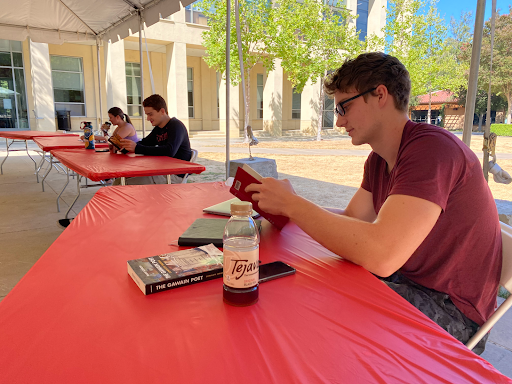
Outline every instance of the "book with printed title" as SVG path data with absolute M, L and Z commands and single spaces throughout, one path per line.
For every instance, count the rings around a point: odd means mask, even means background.
M 257 173 L 256 171 L 246 164 L 244 164 L 243 167 L 239 167 L 236 172 L 233 184 L 230 189 L 230 193 L 231 193 L 242 201 L 247 201 L 252 203 L 253 209 L 279 229 L 283 228 L 290 219 L 286 216 L 270 214 L 260 209 L 257 202 L 252 199 L 252 193 L 248 193 L 244 190 L 247 186 L 254 183 L 261 184 L 261 180 L 262 176 Z
M 191 249 L 163 254 L 155 256 L 131 260 L 127 261 L 128 273 L 137 285 L 145 295 L 151 294 L 175 288 L 222 277 L 223 273 L 223 253 L 212 244 Z

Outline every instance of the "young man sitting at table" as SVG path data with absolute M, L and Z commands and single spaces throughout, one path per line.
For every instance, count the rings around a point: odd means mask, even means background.
M 190 161 L 192 154 L 188 133 L 186 127 L 181 121 L 174 117 L 169 116 L 165 100 L 159 94 L 154 94 L 145 99 L 143 102 L 144 111 L 147 116 L 147 119 L 154 127 L 150 134 L 136 143 L 134 141 L 123 139 L 121 142 L 124 148 L 130 152 L 147 155 L 156 156 L 167 156 L 187 161 Z M 141 177 L 127 178 L 125 183 L 130 185 L 139 184 L 163 184 L 167 182 L 165 176 L 153 176 L 151 177 Z M 182 182 L 184 175 L 171 175 L 171 181 L 173 184 Z
M 345 127 L 354 145 L 369 144 L 373 150 L 366 160 L 362 183 L 344 211 L 335 209 L 326 210 L 295 194 L 289 181 L 264 178 L 261 184 L 252 184 L 245 189 L 254 193 L 253 198 L 266 212 L 287 216 L 311 237 L 330 250 L 381 277 L 386 284 L 460 341 L 466 343 L 494 311 L 501 268 L 501 234 L 496 205 L 483 175 L 479 159 L 460 139 L 443 129 L 427 124 L 410 122 L 407 114 L 411 84 L 407 69 L 395 58 L 382 53 L 367 53 L 344 63 L 324 84 L 325 91 L 335 98 L 337 126 Z M 473 350 L 480 354 L 485 347 L 487 335 Z

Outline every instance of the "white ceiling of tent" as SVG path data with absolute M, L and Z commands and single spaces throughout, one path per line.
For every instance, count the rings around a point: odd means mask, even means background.
M 157 22 L 161 16 L 166 17 L 180 10 L 180 0 L 13 0 L 0 0 L 0 39 L 24 41 L 29 36 L 34 42 L 40 42 L 61 44 L 66 41 L 94 40 L 98 37 L 104 40 L 114 40 L 123 39 L 131 33 L 137 32 L 139 27 L 138 11 L 140 10 L 147 27 Z M 186 6 L 195 0 L 181 0 L 182 5 Z

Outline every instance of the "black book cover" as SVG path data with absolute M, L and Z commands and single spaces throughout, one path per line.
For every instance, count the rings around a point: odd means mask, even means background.
M 225 227 L 229 219 L 212 219 L 200 218 L 195 220 L 193 224 L 178 238 L 178 245 L 183 246 L 199 246 L 211 243 L 218 247 L 223 247 L 223 236 Z M 260 232 L 261 230 L 261 220 L 254 220 Z

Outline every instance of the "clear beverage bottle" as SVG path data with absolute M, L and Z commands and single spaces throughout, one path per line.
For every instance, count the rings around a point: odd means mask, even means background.
M 223 298 L 226 303 L 236 306 L 247 306 L 258 302 L 259 288 L 259 231 L 252 217 L 252 204 L 249 202 L 235 202 L 231 204 L 231 216 L 225 228 L 223 239 L 223 252 L 224 256 L 223 267 Z

